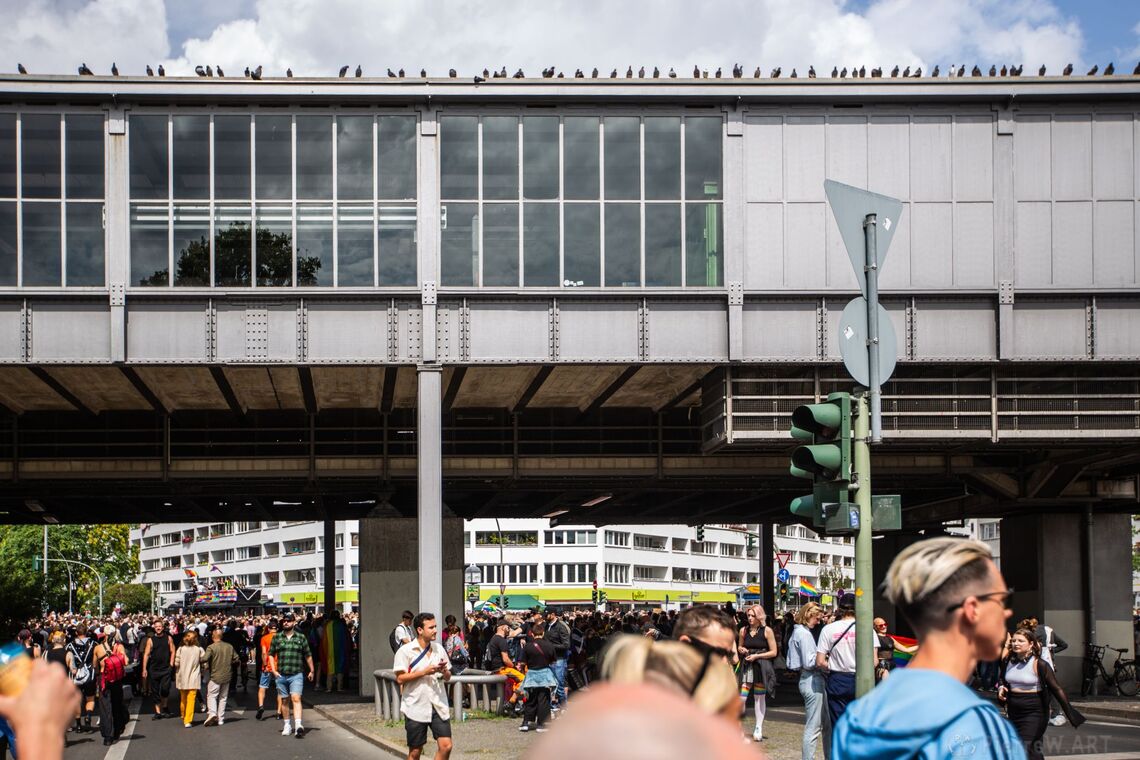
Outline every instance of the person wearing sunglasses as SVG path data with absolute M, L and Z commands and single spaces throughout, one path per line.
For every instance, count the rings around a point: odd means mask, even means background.
M 710 651 L 731 666 L 736 660 L 736 628 L 734 620 L 725 612 L 711 605 L 695 605 L 682 610 L 678 615 L 673 627 L 673 638 L 680 642 L 689 644 L 703 653 Z
M 889 679 L 850 705 L 834 729 L 831 760 L 895 757 L 949 758 L 974 757 L 1001 760 L 1023 760 L 1026 755 L 1017 733 L 990 702 L 982 699 L 965 685 L 979 660 L 991 660 L 999 657 L 1011 611 L 1007 607 L 1012 590 L 1007 587 L 985 543 L 948 537 L 919 541 L 903 549 L 890 565 L 884 585 L 885 596 L 912 626 L 920 645 L 908 667 L 895 671 Z

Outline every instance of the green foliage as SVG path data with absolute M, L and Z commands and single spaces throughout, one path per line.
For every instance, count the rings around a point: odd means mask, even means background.
M 1133 543 L 1132 560 L 1132 566 L 1133 572 L 1140 572 L 1140 544 L 1134 541 Z M 1140 528 L 1136 527 L 1138 519 L 1140 521 L 1140 515 L 1135 515 L 1132 517 L 1133 525 L 1133 538 L 1140 534 Z
M 227 228 L 215 234 L 214 245 L 216 283 L 221 286 L 239 287 L 251 285 L 250 272 L 252 247 L 250 225 L 235 221 Z M 276 234 L 266 227 L 257 227 L 256 232 L 258 286 L 274 287 L 289 286 L 292 282 L 292 236 L 288 233 Z M 207 237 L 201 237 L 175 253 L 176 267 L 174 284 L 180 286 L 208 286 L 210 274 L 210 247 Z M 314 286 L 318 284 L 317 275 L 323 264 L 318 256 L 297 256 L 297 284 L 301 286 Z M 140 285 L 149 286 L 168 286 L 168 269 L 163 269 L 140 281 Z
M 116 583 L 104 589 L 105 605 L 112 607 L 117 603 L 122 604 L 122 610 L 127 613 L 142 612 L 149 612 L 152 608 L 152 588 L 146 584 L 130 583 Z
M 104 602 L 108 609 L 115 603 L 106 592 L 106 586 L 118 583 L 130 583 L 139 573 L 138 548 L 129 543 L 129 527 L 124 524 L 99 524 L 95 525 L 58 525 L 49 527 L 48 573 L 46 577 L 34 568 L 34 557 L 43 555 L 43 526 L 29 525 L 0 526 L 0 634 L 46 609 L 67 610 L 69 574 L 75 585 L 73 607 L 77 610 L 88 609 L 96 613 L 99 585 L 95 572 L 87 568 L 56 561 L 61 558 L 86 563 L 103 575 L 105 587 Z

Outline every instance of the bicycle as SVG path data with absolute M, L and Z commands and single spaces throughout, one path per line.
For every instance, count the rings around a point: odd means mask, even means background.
M 1140 683 L 1137 679 L 1136 661 L 1122 659 L 1122 655 L 1128 650 L 1097 645 L 1086 644 L 1083 666 L 1083 680 L 1081 690 L 1082 697 L 1091 694 L 1099 678 L 1104 684 L 1123 696 L 1135 696 L 1140 690 Z M 1103 658 L 1107 648 L 1118 653 L 1113 665 L 1111 676 L 1104 666 Z

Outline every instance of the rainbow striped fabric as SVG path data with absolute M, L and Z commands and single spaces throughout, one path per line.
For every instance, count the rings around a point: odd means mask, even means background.
M 802 595 L 811 596 L 815 597 L 820 595 L 820 593 L 816 587 L 806 580 L 801 580 L 799 584 L 799 593 Z
M 888 634 L 894 643 L 893 663 L 896 668 L 906 667 L 918 649 L 918 643 L 915 639 Z

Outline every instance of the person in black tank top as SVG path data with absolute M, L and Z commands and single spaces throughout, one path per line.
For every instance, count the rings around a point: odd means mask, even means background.
M 165 628 L 165 621 L 159 619 L 154 622 L 154 633 L 149 636 L 144 647 L 142 674 L 147 683 L 154 708 L 154 719 L 160 719 L 165 714 L 170 714 L 167 710 L 167 700 L 171 690 L 172 676 L 173 647 L 170 637 Z
M 772 662 L 779 650 L 772 629 L 766 625 L 766 613 L 760 605 L 754 605 L 747 610 L 747 624 L 738 632 L 738 652 L 742 662 L 742 674 L 740 692 L 742 713 L 746 710 L 747 700 L 750 694 L 753 698 L 756 721 L 753 736 L 753 741 L 761 741 L 763 737 L 763 724 L 766 712 L 766 701 L 768 693 L 775 686 L 775 673 Z

